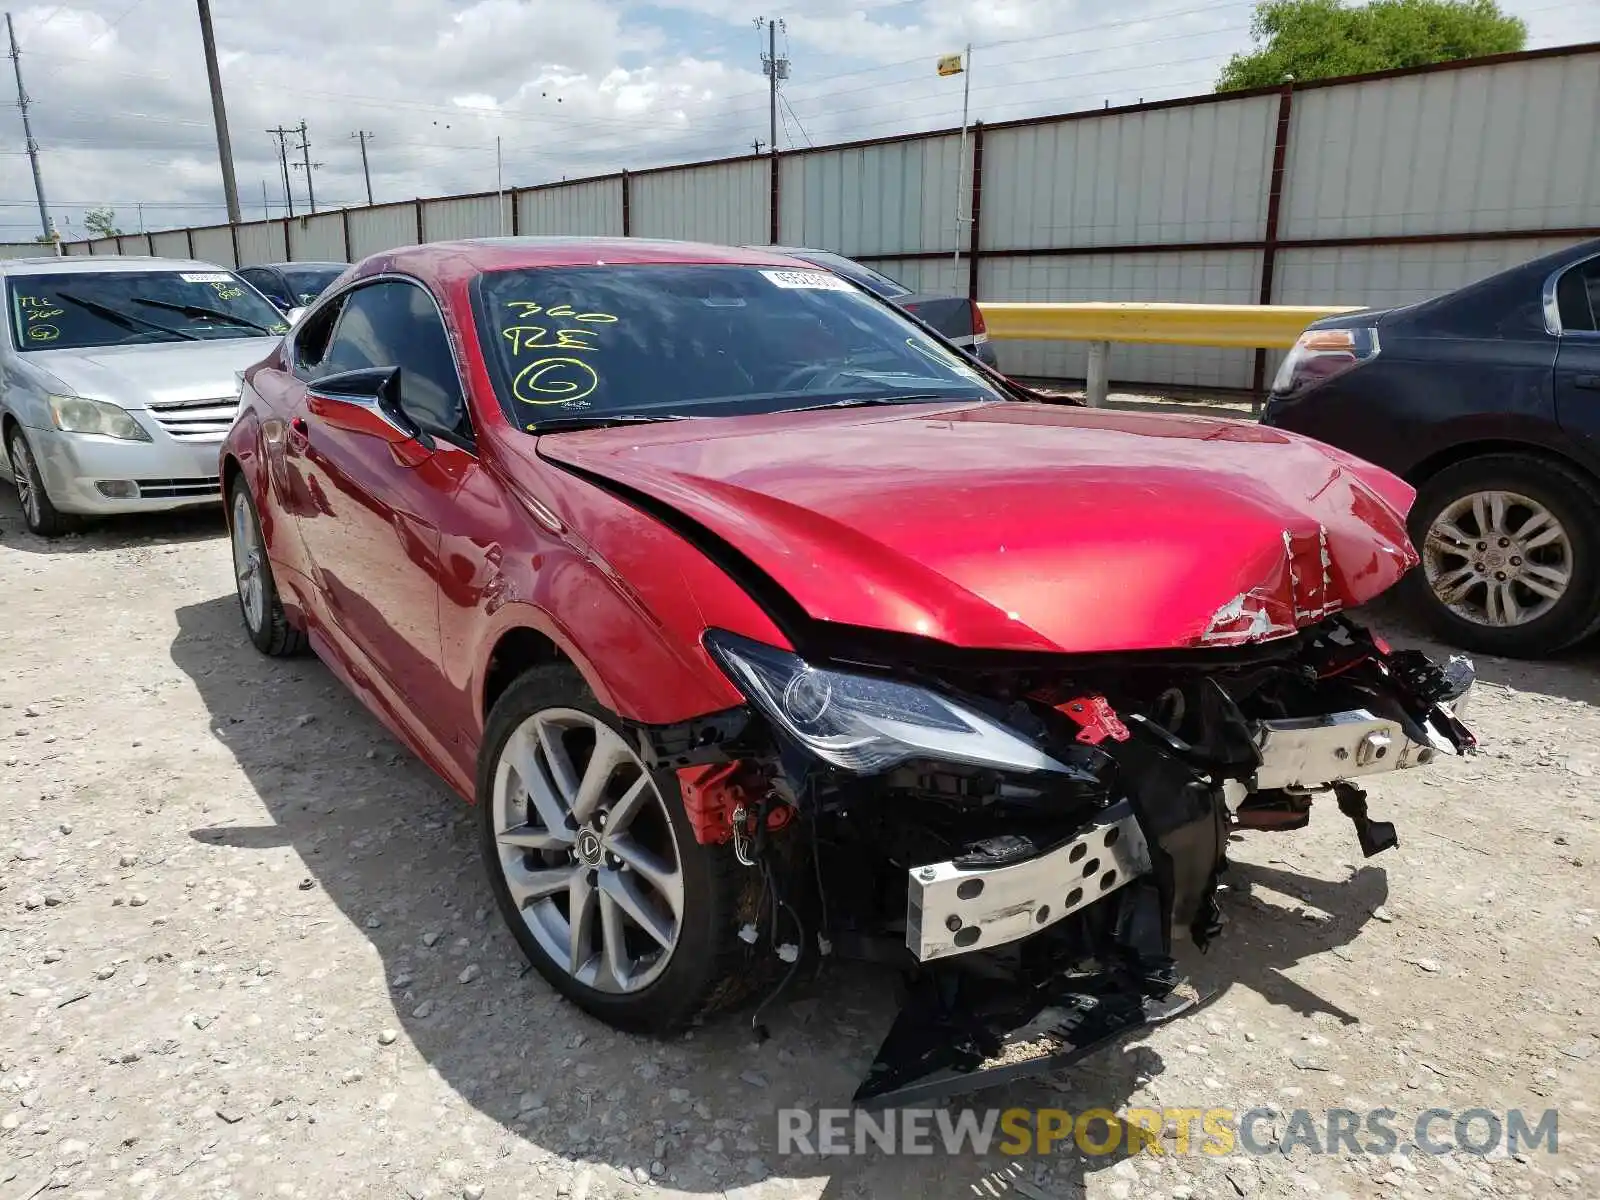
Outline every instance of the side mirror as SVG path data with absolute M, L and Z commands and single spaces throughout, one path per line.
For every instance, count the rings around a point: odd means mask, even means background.
M 308 306 L 296 306 L 285 311 L 285 319 L 291 327 L 297 324 L 304 315 Z
M 431 441 L 421 428 L 404 410 L 400 402 L 400 368 L 379 367 L 358 369 L 326 376 L 311 383 L 307 390 L 308 411 L 333 427 L 378 438 L 395 447 L 397 457 L 407 461 L 411 456 L 401 452 L 402 445 L 410 442 L 431 451 Z

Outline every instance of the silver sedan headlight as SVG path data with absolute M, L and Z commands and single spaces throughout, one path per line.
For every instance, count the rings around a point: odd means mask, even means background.
M 128 441 L 152 441 L 151 435 L 123 409 L 115 404 L 83 397 L 50 394 L 48 400 L 53 422 L 59 430 L 71 433 L 95 434 Z
M 889 679 L 816 667 L 792 653 L 713 629 L 705 637 L 706 647 L 742 693 L 778 728 L 829 764 L 857 774 L 875 774 L 910 759 L 929 759 L 1013 771 L 1073 773 L 1068 768 L 1010 730 L 947 697 L 921 687 Z

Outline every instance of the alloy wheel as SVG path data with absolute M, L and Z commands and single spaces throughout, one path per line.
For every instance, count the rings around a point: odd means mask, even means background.
M 1457 616 L 1475 624 L 1496 627 L 1521 626 L 1547 615 L 1567 592 L 1573 572 L 1573 546 L 1570 534 L 1548 507 L 1524 495 L 1506 490 L 1490 490 L 1465 494 L 1443 508 L 1428 529 L 1422 550 L 1423 573 L 1437 601 Z
M 10 453 L 13 477 L 19 494 L 19 500 L 30 524 L 37 527 L 41 520 L 40 500 L 35 484 L 35 466 L 25 437 L 18 431 L 13 435 L 10 446 Z
M 530 715 L 508 738 L 496 764 L 491 803 L 500 872 L 524 923 L 542 950 L 576 981 L 603 993 L 623 994 L 640 991 L 661 976 L 678 944 L 683 921 L 684 885 L 676 832 L 655 781 L 639 757 L 617 732 L 598 718 L 574 709 L 551 708 Z
M 253 634 L 262 629 L 266 619 L 266 596 L 262 566 L 262 551 L 254 515 L 244 490 L 240 488 L 234 495 L 232 517 L 232 551 L 238 591 L 246 623 Z

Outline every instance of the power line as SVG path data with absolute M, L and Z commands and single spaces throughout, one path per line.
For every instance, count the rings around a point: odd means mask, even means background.
M 1254 0 L 1224 0 L 1223 3 L 1152 13 L 1147 16 L 1100 23 L 1059 32 L 974 44 L 975 49 L 988 49 L 1021 44 L 1032 44 L 1096 31 L 1159 23 L 1184 16 L 1215 13 L 1221 10 L 1249 6 Z M 311 90 L 296 87 L 297 95 L 338 99 L 392 109 L 445 112 L 459 115 L 472 115 L 456 105 L 436 105 L 396 98 Z M 815 81 L 818 87 L 841 79 L 881 73 L 901 66 L 925 63 L 926 55 L 839 73 Z M 649 128 L 659 125 L 656 120 L 592 117 L 563 123 L 568 126 L 579 125 L 612 124 L 637 128 Z M 496 109 L 494 114 L 498 119 L 542 121 L 548 119 L 545 115 L 522 110 Z M 109 72 L 101 71 L 143 79 L 158 78 L 172 80 L 173 75 L 144 72 Z M 281 78 L 273 77 L 260 83 L 256 89 L 282 93 Z M 730 93 L 724 100 L 753 98 L 770 90 L 770 86 L 761 92 Z M 1096 47 L 1070 52 L 1063 56 L 1103 52 L 1114 47 Z M 62 61 L 92 61 L 79 56 L 47 54 L 50 58 Z M 725 113 L 754 111 L 752 107 L 743 109 L 724 109 Z M 870 84 L 854 91 L 874 89 L 882 84 Z M 1220 28 L 1206 33 L 1219 33 L 1228 31 Z
M 278 141 L 279 160 L 286 205 L 289 217 L 294 215 L 293 200 L 287 156 L 287 137 L 293 130 L 281 126 L 267 130 L 270 135 L 274 135 Z
M 128 16 L 142 4 L 145 0 L 133 0 L 117 17 L 108 24 L 106 28 L 84 47 L 86 51 L 91 49 L 113 31 Z
M 796 125 L 805 139 L 808 146 L 814 146 L 815 144 L 801 122 L 799 117 L 794 111 L 786 95 L 780 94 L 780 100 L 789 115 L 793 117 Z

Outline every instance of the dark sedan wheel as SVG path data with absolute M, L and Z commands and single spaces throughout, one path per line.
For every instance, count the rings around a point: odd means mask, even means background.
M 51 501 L 27 439 L 21 427 L 17 426 L 12 429 L 7 446 L 9 460 L 25 522 L 30 532 L 41 537 L 57 537 L 72 530 L 77 523 L 70 516 L 59 511 Z
M 599 705 L 575 669 L 558 664 L 533 669 L 514 682 L 495 704 L 487 723 L 477 778 L 482 853 L 499 908 L 525 955 L 551 985 L 591 1014 L 622 1029 L 662 1033 L 742 998 L 755 978 L 738 932 L 760 901 L 758 872 L 739 866 L 730 847 L 697 843 L 673 772 L 648 770 L 615 717 Z
M 1584 638 L 1600 624 L 1600 495 L 1593 483 L 1564 464 L 1520 455 L 1495 455 L 1472 459 L 1445 469 L 1422 485 L 1410 519 L 1411 536 L 1423 561 L 1407 582 L 1414 600 L 1446 639 L 1468 649 L 1516 657 L 1537 657 L 1558 651 Z

